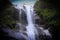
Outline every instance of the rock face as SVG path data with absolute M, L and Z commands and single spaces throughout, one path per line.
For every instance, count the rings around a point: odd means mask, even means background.
M 19 10 L 13 7 L 13 11 L 14 11 L 12 15 L 12 16 L 15 20 L 19 20 Z
M 1 29 L 3 28 L 0 28 L 0 40 L 18 40 L 16 38 L 9 36 L 7 35 L 9 34 L 5 32 Z
M 35 24 L 36 24 L 40 25 L 41 21 L 40 17 L 35 13 L 34 16 Z
M 21 23 L 25 25 L 27 24 L 27 19 L 26 12 L 22 9 L 21 8 L 21 12 L 20 16 L 21 14 L 20 18 L 19 18 Z
M 16 23 L 16 26 L 14 26 L 20 30 L 18 31 L 26 31 L 26 26 L 20 23 Z
M 38 37 L 36 34 L 36 40 L 52 40 L 52 37 L 48 29 L 44 29 L 43 27 L 38 25 L 39 24 L 35 24 L 35 28 L 36 27 L 38 31 L 37 30 L 38 34 Z
M 8 39 L 5 40 L 8 40 L 9 37 L 9 40 L 26 40 L 27 38 L 27 36 L 22 32 L 24 31 L 19 31 L 21 30 L 17 31 L 5 28 L 2 28 L 2 30 L 4 33 L 4 35 L 1 35 Z M 5 33 L 6 33 L 6 34 L 5 35 Z

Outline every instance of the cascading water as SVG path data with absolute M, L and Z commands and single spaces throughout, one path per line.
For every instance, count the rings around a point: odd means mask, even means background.
M 35 40 L 35 30 L 33 29 L 35 29 L 32 18 L 33 10 L 31 10 L 31 6 L 26 6 L 26 13 L 28 22 L 28 26 L 26 26 L 28 37 L 28 39 L 26 40 Z
M 35 26 L 34 19 L 33 20 L 34 16 L 34 11 L 33 6 L 29 5 L 25 5 L 21 6 L 18 5 L 16 8 L 20 10 L 19 16 L 21 16 L 21 9 L 24 11 L 27 17 L 28 26 L 27 24 L 26 28 L 26 32 L 28 36 L 26 40 L 36 40 L 36 34 L 38 37 L 38 34 L 39 36 L 38 31 Z M 43 30 L 40 28 L 44 33 L 45 31 L 45 35 L 46 34 L 50 36 L 49 32 L 47 33 L 49 34 L 47 34 L 45 30 Z M 42 32 L 41 36 L 43 34 Z M 24 7 L 25 7 L 25 8 L 24 9 Z M 20 20 L 20 17 L 19 18 Z
M 22 9 L 23 10 L 26 12 L 28 24 L 26 27 L 28 37 L 27 40 L 35 40 L 35 34 L 36 30 L 35 32 L 36 28 L 34 26 L 34 22 L 33 17 L 34 15 L 33 10 L 33 6 L 29 5 L 24 5 L 21 7 L 19 7 L 19 5 L 16 7 L 14 7 L 20 10 Z M 21 16 L 21 13 L 18 14 Z M 25 6 L 25 10 L 24 8 Z M 24 7 L 23 8 L 23 6 L 24 6 Z M 19 18 L 20 20 L 20 17 Z

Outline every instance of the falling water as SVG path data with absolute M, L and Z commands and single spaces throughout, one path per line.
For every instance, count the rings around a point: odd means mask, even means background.
M 34 14 L 33 11 L 34 13 L 33 8 L 33 6 L 29 5 L 24 5 L 19 7 L 19 4 L 16 8 L 20 10 L 19 16 L 21 16 L 21 9 L 25 11 L 27 16 L 28 25 L 26 27 L 28 37 L 27 40 L 35 40 L 35 34 L 36 30 L 35 32 L 36 28 L 34 26 L 34 22 L 33 18 Z M 23 6 L 25 6 L 25 10 L 24 7 Z M 20 20 L 20 17 L 19 18 Z
M 21 6 L 19 5 L 16 7 L 15 8 L 19 9 L 20 13 L 19 12 L 19 16 L 21 16 L 22 12 L 21 14 L 21 9 L 24 11 L 27 17 L 28 26 L 27 24 L 26 28 L 27 36 L 28 34 L 27 40 L 36 40 L 35 36 L 36 38 L 36 34 L 38 37 L 38 34 L 39 36 L 38 31 L 35 27 L 34 18 L 33 20 L 34 16 L 34 10 L 33 6 L 29 5 L 25 5 Z M 40 28 L 45 34 L 50 36 L 50 32 L 49 34 L 48 30 L 42 30 L 41 27 Z M 20 21 L 20 17 L 19 18 Z M 25 8 L 24 9 L 24 7 L 25 7 Z M 20 30 L 19 29 L 19 31 L 20 31 Z M 42 34 L 43 34 L 43 33 L 42 32 Z
M 35 40 L 35 30 L 33 29 L 35 29 L 32 18 L 33 11 L 32 7 L 28 5 L 27 7 L 26 5 L 26 13 L 28 22 L 28 26 L 26 26 L 28 37 L 28 39 L 26 40 Z M 31 11 L 31 9 L 32 9 L 32 10 Z

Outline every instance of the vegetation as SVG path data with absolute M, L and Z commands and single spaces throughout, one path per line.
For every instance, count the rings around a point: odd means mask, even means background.
M 40 0 L 36 2 L 34 8 L 35 6 L 35 12 L 41 17 L 43 25 L 45 25 L 45 27 L 50 27 L 50 30 L 52 34 L 53 35 L 53 39 L 58 40 L 60 38 L 56 35 L 58 34 L 59 35 L 60 30 L 59 32 L 60 26 L 60 20 L 59 22 L 60 18 L 60 15 L 59 17 L 60 13 L 60 6 L 59 2 L 60 2 L 59 0 Z M 53 31 L 51 31 L 51 30 L 52 30 Z
M 1 6 L 0 6 L 0 27 L 5 27 L 5 28 L 8 28 L 9 27 L 9 28 L 12 28 L 15 27 L 15 25 L 18 20 L 17 16 L 18 17 L 18 14 L 19 13 L 18 10 L 13 7 L 12 7 L 13 5 L 8 0 L 6 0 L 6 4 L 4 0 L 3 1 L 1 1 Z M 4 4 L 4 5 L 3 4 Z M 2 6 L 3 5 L 3 6 Z M 4 7 L 3 6 L 4 6 Z
M 59 18 L 57 18 L 60 15 L 60 13 L 57 11 L 58 10 L 58 8 L 51 6 L 53 4 L 49 3 L 49 1 L 45 0 L 45 1 L 41 1 L 42 0 L 36 2 L 34 7 L 35 7 L 35 11 L 41 17 L 45 24 L 47 22 L 48 24 L 54 24 L 55 25 L 60 23 L 57 23 L 57 19 L 58 21 L 60 20 Z M 59 19 L 59 20 L 58 19 Z

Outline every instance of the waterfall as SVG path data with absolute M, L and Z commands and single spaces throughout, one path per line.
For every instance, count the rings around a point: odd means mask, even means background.
M 23 10 L 24 14 L 26 14 L 27 22 L 28 22 L 27 26 L 24 26 L 26 30 L 27 38 L 26 40 L 36 40 L 36 37 L 39 37 L 40 36 L 41 37 L 42 34 L 43 36 L 46 35 L 50 37 L 51 36 L 47 28 L 45 31 L 44 28 L 41 29 L 41 27 L 38 26 L 38 27 L 35 27 L 35 22 L 34 22 L 35 20 L 34 20 L 34 9 L 32 5 L 23 5 L 21 6 L 19 4 L 15 8 L 17 8 L 19 10 L 19 21 L 21 20 L 20 18 Z M 18 23 L 19 27 L 21 28 L 22 26 L 21 26 L 21 23 Z M 37 38 L 37 40 L 41 40 L 42 38 L 39 39 L 39 38 Z M 19 32 L 22 30 L 19 30 Z M 23 21 L 22 21 L 23 22 Z M 38 27 L 39 27 L 39 28 Z M 38 29 L 37 29 L 38 28 Z M 24 30 L 25 31 L 25 30 Z M 22 33 L 23 34 L 23 33 Z
M 28 39 L 26 40 L 35 40 L 35 29 L 34 31 L 35 28 L 33 22 L 33 16 L 32 18 L 33 14 L 33 10 L 32 7 L 28 5 L 29 6 L 25 6 L 26 8 L 26 12 L 28 24 L 26 27 L 28 36 Z
M 19 5 L 16 7 L 14 8 L 16 8 L 20 11 L 19 16 L 21 16 L 21 9 L 25 11 L 27 18 L 28 25 L 26 27 L 26 31 L 28 36 L 27 40 L 35 40 L 35 33 L 37 32 L 36 29 L 34 25 L 34 19 L 33 21 L 34 15 L 33 6 L 31 5 L 24 5 L 19 7 Z M 24 8 L 25 6 L 25 10 Z M 24 6 L 24 7 L 23 8 L 23 6 Z M 19 18 L 20 20 L 20 17 Z

